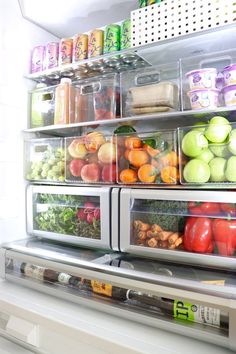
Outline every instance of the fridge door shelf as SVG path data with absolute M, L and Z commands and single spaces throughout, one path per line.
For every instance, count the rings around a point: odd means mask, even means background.
M 219 191 L 215 193 L 212 191 L 160 190 L 122 189 L 121 193 L 120 210 L 120 251 L 137 255 L 166 261 L 170 260 L 183 264 L 189 264 L 206 267 L 210 267 L 235 270 L 236 266 L 235 249 L 234 245 L 232 228 L 236 226 L 236 200 L 234 194 L 226 191 Z
M 107 249 L 111 248 L 110 237 L 110 188 L 99 188 L 69 187 L 47 186 L 34 186 L 32 185 L 27 187 L 27 231 L 30 235 L 34 235 L 39 237 L 53 240 L 59 242 L 77 245 L 81 245 L 94 248 L 103 248 Z
M 232 336 L 234 323 L 232 319 L 235 314 L 236 301 L 232 275 L 229 271 L 226 277 L 226 272 L 209 272 L 202 270 L 192 269 L 192 273 L 185 277 L 186 268 L 178 269 L 178 276 L 160 275 L 161 269 L 170 268 L 174 273 L 177 266 L 154 261 L 149 264 L 148 260 L 144 266 L 143 260 L 136 259 L 122 255 L 114 258 L 112 262 L 106 262 L 102 264 L 93 263 L 79 259 L 76 266 L 63 263 L 55 259 L 47 259 L 31 255 L 24 254 L 14 249 L 14 244 L 7 246 L 5 275 L 6 279 L 46 293 L 101 310 L 115 314 L 118 309 L 119 316 L 131 319 L 160 328 L 164 328 L 179 333 L 184 330 L 185 335 L 191 336 L 223 346 L 235 348 L 236 344 Z M 194 309 L 200 308 L 205 311 L 213 311 L 216 317 L 214 325 L 198 323 L 180 320 L 172 306 L 178 304 L 182 306 L 187 303 L 195 304 Z M 127 263 L 139 267 L 139 271 L 127 269 Z M 148 273 L 151 266 L 157 268 L 154 274 Z M 218 279 L 219 285 L 215 285 L 214 280 L 201 281 L 210 278 Z M 176 289 L 178 289 L 178 299 L 176 299 Z M 227 283 L 227 278 L 232 280 Z M 222 281 L 226 281 L 223 287 Z M 22 251 L 24 246 L 22 242 Z

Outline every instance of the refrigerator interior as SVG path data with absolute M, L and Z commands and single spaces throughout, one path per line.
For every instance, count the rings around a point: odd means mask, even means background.
M 0 168 L 2 172 L 0 178 L 0 243 L 4 244 L 15 241 L 12 245 L 5 246 L 8 251 L 14 251 L 22 256 L 23 252 L 33 257 L 42 250 L 42 256 L 49 260 L 54 257 L 59 262 L 66 263 L 74 260 L 74 265 L 78 256 L 78 251 L 72 247 L 70 251 L 62 246 L 56 246 L 52 243 L 30 239 L 25 230 L 26 218 L 26 194 L 25 190 L 26 186 L 23 176 L 24 157 L 23 152 L 23 136 L 22 131 L 28 126 L 27 117 L 27 90 L 32 89 L 35 84 L 23 76 L 29 73 L 29 54 L 32 47 L 37 44 L 60 39 L 57 36 L 23 18 L 16 0 L 9 0 L 0 15 L 0 39 L 2 46 L 0 81 L 0 118 L 1 122 L 0 137 Z M 143 50 L 140 54 L 148 63 L 160 65 L 164 63 L 166 56 L 171 57 L 171 62 L 185 55 L 204 54 L 220 50 L 226 50 L 231 48 L 236 28 L 228 28 L 224 30 L 224 41 L 217 31 L 197 37 L 195 41 L 186 38 L 167 45 L 162 44 L 159 48 L 151 46 Z M 122 256 L 118 257 L 110 255 L 108 251 L 97 251 L 95 259 L 99 264 L 103 264 L 124 270 L 129 269 L 141 271 L 148 265 L 151 274 L 156 272 L 151 261 L 145 260 L 145 264 L 131 256 Z M 186 123 L 186 117 L 176 117 L 168 122 L 163 119 L 154 121 L 149 120 L 145 123 L 141 121 L 135 121 L 134 126 L 140 133 L 144 126 L 146 131 L 151 131 L 156 128 L 172 128 L 176 126 L 176 118 L 178 118 L 178 124 L 189 125 L 194 122 L 195 118 L 190 118 Z M 161 271 L 164 276 L 170 275 L 169 264 L 160 264 Z M 217 274 L 218 278 L 233 279 L 231 272 L 223 274 Z M 109 134 L 114 130 L 108 123 L 103 129 L 105 133 Z M 189 276 L 191 280 L 195 273 L 190 270 L 183 277 L 184 281 Z M 81 251 L 87 253 L 85 260 L 93 261 L 88 254 L 92 251 Z M 213 272 L 203 273 L 214 280 Z M 88 128 L 84 127 L 81 131 L 86 132 Z M 4 1 L 0 0 L 0 5 L 4 6 Z M 234 288 L 234 282 L 228 284 Z M 36 137 L 32 132 L 29 137 Z M 26 238 L 30 240 L 19 241 Z M 16 38 L 16 27 L 17 29 L 17 41 Z M 186 268 L 181 270 L 185 272 Z M 97 130 L 101 130 L 100 126 Z

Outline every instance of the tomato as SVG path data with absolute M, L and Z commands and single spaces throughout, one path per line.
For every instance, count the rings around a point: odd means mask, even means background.
M 189 202 L 188 205 L 188 209 L 191 214 L 196 215 L 202 215 L 202 212 L 201 207 L 202 203 L 200 202 Z
M 234 217 L 236 216 L 236 205 L 233 203 L 220 203 L 220 207 L 223 212 L 228 215 Z
M 221 214 L 221 210 L 220 203 L 208 202 L 189 202 L 188 205 L 189 212 L 194 215 L 210 216 L 213 215 L 219 215 Z

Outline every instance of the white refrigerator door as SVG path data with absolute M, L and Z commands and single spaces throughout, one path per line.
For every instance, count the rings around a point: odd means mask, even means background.
M 33 354 L 33 352 L 23 348 L 16 344 L 2 337 L 0 337 L 0 354 Z

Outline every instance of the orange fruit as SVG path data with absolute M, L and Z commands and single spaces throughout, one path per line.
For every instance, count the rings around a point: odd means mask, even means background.
M 174 184 L 178 182 L 179 178 L 179 172 L 177 168 L 173 166 L 165 166 L 161 171 L 161 178 L 164 183 L 170 184 Z
M 138 171 L 138 177 L 141 182 L 146 183 L 154 183 L 157 175 L 157 170 L 153 165 L 149 164 L 145 164 L 141 166 Z
M 125 147 L 128 149 L 132 149 L 141 148 L 142 146 L 142 142 L 140 138 L 136 137 L 128 137 L 127 139 L 126 137 L 125 143 Z
M 135 166 L 133 167 L 138 167 L 138 168 L 147 163 L 148 163 L 149 159 L 149 156 L 145 150 L 141 149 L 137 149 L 133 150 L 130 150 L 129 154 L 128 155 L 128 159 L 131 165 Z
M 172 151 L 164 155 L 159 158 L 156 159 L 160 162 L 160 164 L 163 166 L 172 166 L 176 167 L 178 164 L 178 157 L 175 151 Z
M 147 144 L 144 144 L 143 147 L 148 153 L 151 157 L 153 157 L 157 156 L 160 152 L 160 150 L 152 148 L 152 147 Z
M 124 156 L 127 161 L 128 159 L 128 155 L 130 151 L 129 149 L 126 149 L 124 153 Z
M 136 183 L 138 180 L 137 174 L 136 171 L 135 171 L 131 169 L 125 169 L 123 170 L 122 170 L 119 176 L 121 182 L 124 183 Z

